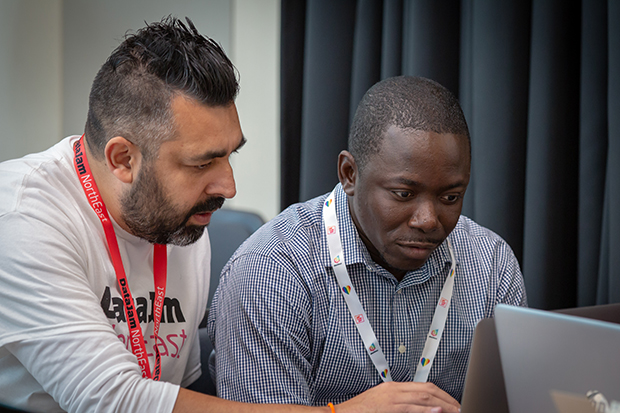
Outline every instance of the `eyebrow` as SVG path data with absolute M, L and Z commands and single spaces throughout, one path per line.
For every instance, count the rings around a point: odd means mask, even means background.
M 212 159 L 226 157 L 228 153 L 224 150 L 211 150 L 201 154 L 190 157 L 187 161 L 194 162 L 206 162 Z M 235 152 L 239 150 L 246 144 L 247 140 L 243 135 L 237 147 L 232 151 Z
M 399 178 L 398 177 L 397 182 L 406 186 L 412 187 L 416 187 L 423 186 L 422 183 L 408 179 L 404 178 Z M 443 190 L 448 190 L 456 188 L 463 186 L 465 186 L 465 183 L 461 181 L 462 182 L 456 182 L 452 184 L 446 186 Z

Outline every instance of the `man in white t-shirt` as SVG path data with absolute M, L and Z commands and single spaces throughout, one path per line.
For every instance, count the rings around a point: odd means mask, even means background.
M 235 69 L 218 44 L 198 33 L 189 19 L 186 24 L 170 16 L 127 37 L 101 68 L 92 86 L 84 136 L 70 136 L 46 151 L 0 164 L 0 387 L 0 402 L 28 411 L 111 412 L 233 411 L 250 412 L 333 411 L 333 407 L 254 405 L 231 402 L 183 389 L 201 374 L 197 329 L 204 312 L 209 289 L 210 243 L 205 231 L 212 213 L 236 193 L 229 157 L 245 143 L 234 102 L 239 88 Z M 414 411 L 411 404 L 419 401 L 420 393 L 410 392 L 415 384 L 391 383 L 373 389 L 337 407 L 338 413 L 372 411 Z M 426 411 L 455 411 L 440 390 L 429 384 L 422 395 L 433 401 Z

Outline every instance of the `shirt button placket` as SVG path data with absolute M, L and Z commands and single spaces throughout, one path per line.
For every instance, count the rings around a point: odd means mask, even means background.
M 405 354 L 407 349 L 403 342 L 401 341 L 397 349 L 398 351 L 401 355 Z M 398 289 L 396 293 L 397 295 L 397 299 L 399 302 L 402 296 L 402 288 L 400 289 Z M 401 317 L 396 317 L 396 319 L 399 319 Z

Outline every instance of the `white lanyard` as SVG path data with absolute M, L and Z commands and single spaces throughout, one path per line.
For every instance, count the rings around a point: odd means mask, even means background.
M 343 296 L 367 351 L 383 381 L 392 381 L 389 366 L 355 290 L 352 284 L 346 268 L 336 213 L 335 198 L 335 189 L 327 198 L 323 208 L 323 216 L 332 265 Z M 451 259 L 451 266 L 449 274 L 446 280 L 433 318 L 424 349 L 416 370 L 414 381 L 419 382 L 426 382 L 434 359 L 445 325 L 452 295 L 456 262 L 451 244 L 448 239 L 448 246 Z
M 425 345 L 420 359 L 417 366 L 414 378 L 414 382 L 426 382 L 436 354 L 445 326 L 453 292 L 454 280 L 456 261 L 451 243 L 447 238 L 447 242 L 450 255 L 451 263 L 449 274 L 444 284 L 432 321 Z

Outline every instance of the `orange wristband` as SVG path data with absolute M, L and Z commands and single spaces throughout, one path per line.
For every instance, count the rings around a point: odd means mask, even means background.
M 335 413 L 335 409 L 333 404 L 332 403 L 328 403 L 328 405 L 326 406 L 330 407 L 331 411 L 331 413 Z

